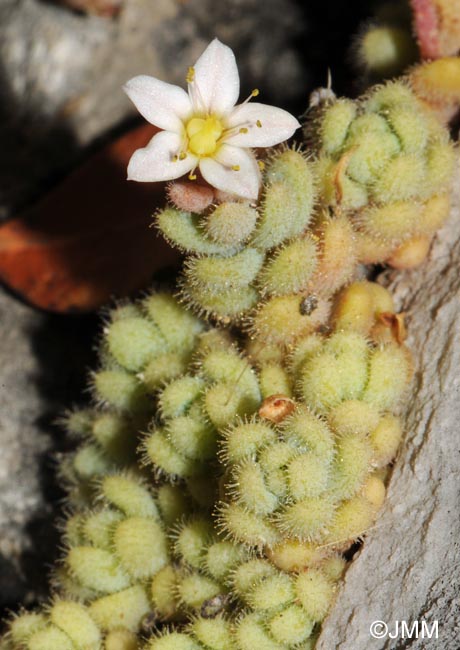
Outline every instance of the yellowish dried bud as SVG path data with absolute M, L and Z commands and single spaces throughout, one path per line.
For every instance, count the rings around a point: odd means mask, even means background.
M 377 426 L 370 435 L 370 441 L 374 450 L 373 463 L 376 467 L 384 467 L 393 460 L 396 454 L 403 435 L 403 431 L 401 422 L 399 418 L 390 414 L 385 414 L 382 418 Z
M 280 569 L 287 572 L 298 572 L 305 568 L 317 565 L 322 562 L 328 553 L 328 548 L 307 542 L 293 539 L 286 539 L 266 551 L 266 555 L 273 564 Z
M 421 212 L 417 228 L 417 232 L 421 235 L 425 234 L 430 235 L 442 227 L 448 217 L 450 212 L 451 202 L 450 193 L 442 193 L 440 194 L 436 194 L 426 201 Z
M 460 74 L 460 57 L 446 57 L 424 63 L 413 68 L 409 76 L 410 82 L 416 94 L 434 108 L 439 107 L 447 107 L 453 104 L 459 105 L 460 99 L 460 86 L 458 82 Z
M 384 503 L 386 491 L 385 485 L 381 478 L 375 475 L 371 475 L 366 481 L 362 489 L 362 494 L 376 510 L 380 509 Z

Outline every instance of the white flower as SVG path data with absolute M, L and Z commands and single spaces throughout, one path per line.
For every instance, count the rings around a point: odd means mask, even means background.
M 258 103 L 244 102 L 236 106 L 239 94 L 239 76 L 234 55 L 231 49 L 215 38 L 187 74 L 188 93 L 181 88 L 145 75 L 136 76 L 125 84 L 124 90 L 146 120 L 162 129 L 145 148 L 135 151 L 128 165 L 128 179 L 145 182 L 172 180 L 187 174 L 191 180 L 196 179 L 195 171 L 198 167 L 204 179 L 215 188 L 249 199 L 257 198 L 261 181 L 258 163 L 250 147 L 269 147 L 288 139 L 300 125 L 294 117 L 282 109 Z M 258 95 L 258 91 L 254 90 L 248 99 Z

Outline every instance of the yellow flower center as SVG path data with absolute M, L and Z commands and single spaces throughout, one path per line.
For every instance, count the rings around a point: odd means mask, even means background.
M 186 124 L 186 132 L 189 139 L 188 148 L 193 155 L 202 156 L 208 156 L 213 154 L 216 150 L 218 146 L 218 141 L 222 134 L 224 129 L 220 120 L 212 116 L 204 118 L 193 118 Z

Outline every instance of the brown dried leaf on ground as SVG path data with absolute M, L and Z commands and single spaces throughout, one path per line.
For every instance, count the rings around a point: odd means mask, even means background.
M 25 213 L 0 227 L 0 280 L 30 303 L 44 309 L 58 312 L 89 311 L 97 308 L 113 296 L 124 296 L 148 284 L 155 270 L 174 263 L 178 256 L 151 228 L 151 215 L 164 200 L 164 184 L 131 183 L 126 181 L 126 166 L 133 151 L 145 145 L 156 131 L 153 126 L 147 125 L 135 129 L 118 139 L 81 166 L 43 199 Z
M 111 18 L 117 16 L 121 10 L 124 0 L 56 0 L 57 3 L 68 7 L 71 9 L 82 12 Z

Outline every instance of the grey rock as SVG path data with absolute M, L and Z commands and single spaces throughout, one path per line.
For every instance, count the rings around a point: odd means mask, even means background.
M 362 549 L 349 568 L 333 609 L 325 622 L 316 650 L 384 650 L 408 648 L 438 650 L 458 650 L 460 634 L 460 516 L 460 440 L 459 433 L 460 411 L 460 329 L 459 325 L 460 285 L 460 215 L 459 204 L 460 184 L 457 179 L 456 203 L 448 223 L 438 236 L 427 263 L 420 269 L 404 273 L 390 273 L 382 278 L 394 294 L 399 308 L 408 313 L 409 345 L 413 351 L 417 369 L 407 417 L 405 439 L 393 471 L 385 505 L 374 529 L 367 535 Z M 418 638 L 389 638 L 373 639 L 369 633 L 372 621 L 382 621 L 389 626 L 389 633 L 396 634 L 395 621 L 420 622 Z M 422 621 L 426 622 L 428 635 L 433 625 L 438 620 L 438 639 L 422 635 Z
M 56 486 L 52 454 L 69 446 L 59 429 L 53 424 L 59 414 L 80 395 L 87 367 L 91 361 L 92 319 L 85 318 L 65 319 L 40 313 L 20 303 L 12 296 L 0 291 L 0 492 L 0 606 L 12 605 L 20 600 L 28 604 L 47 591 L 47 579 L 50 566 L 58 551 L 58 538 L 55 523 L 58 501 L 63 495 Z

